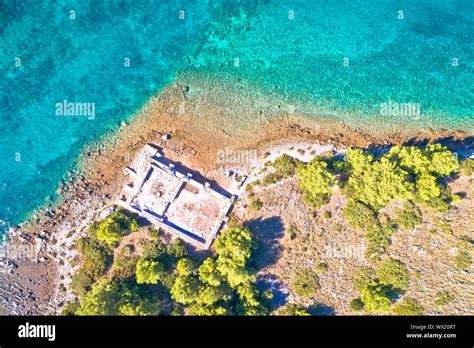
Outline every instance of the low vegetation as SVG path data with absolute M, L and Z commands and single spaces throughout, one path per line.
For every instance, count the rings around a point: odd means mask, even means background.
M 90 315 L 156 315 L 166 312 L 175 315 L 185 314 L 200 315 L 262 315 L 268 312 L 265 303 L 265 297 L 255 286 L 255 271 L 249 264 L 249 260 L 255 247 L 250 231 L 240 226 L 234 226 L 222 234 L 215 244 L 215 254 L 203 260 L 194 259 L 189 256 L 179 240 L 170 245 L 163 244 L 151 231 L 150 239 L 142 244 L 143 252 L 138 256 L 123 246 L 108 268 L 107 259 L 113 257 L 107 253 L 110 244 L 108 240 L 100 239 L 98 233 L 96 240 L 86 238 L 80 242 L 81 250 L 82 267 L 74 277 L 84 283 L 81 287 L 75 287 L 74 291 L 80 296 L 80 302 L 74 301 L 68 304 L 65 314 Z M 95 225 L 96 230 L 115 223 L 119 215 L 116 214 Z M 127 224 L 121 225 L 122 230 L 135 230 L 133 221 L 129 220 Z M 171 300 L 171 309 L 162 304 Z M 106 276 L 107 269 L 111 270 L 111 277 Z M 87 281 L 80 280 L 87 275 Z
M 468 269 L 471 265 L 472 263 L 472 259 L 471 255 L 472 245 L 470 240 L 466 238 L 461 238 L 458 242 L 456 253 L 454 261 L 456 268 L 461 269 L 459 270 L 464 270 Z
M 298 295 L 305 298 L 309 298 L 315 295 L 320 288 L 319 281 L 317 274 L 308 269 L 304 269 L 304 270 L 297 272 L 293 278 L 291 283 L 291 287 L 294 292 Z
M 302 164 L 299 160 L 285 154 L 278 158 L 272 163 L 270 165 L 273 170 L 272 172 L 266 175 L 263 179 L 261 183 L 262 186 L 266 186 L 270 185 L 287 178 L 294 176 L 298 167 Z
M 395 315 L 404 316 L 415 316 L 424 315 L 424 311 L 422 307 L 418 304 L 418 302 L 413 299 L 409 298 L 404 298 L 396 303 L 393 307 L 393 312 Z
M 396 220 L 397 225 L 402 227 L 407 230 L 411 230 L 421 223 L 421 212 L 419 208 L 413 204 L 407 202 L 403 208 L 398 210 Z
M 368 313 L 388 313 L 393 309 L 395 315 L 397 311 L 404 311 L 408 312 L 411 303 L 405 303 L 395 302 L 399 295 L 403 294 L 408 289 L 409 281 L 408 269 L 400 261 L 390 258 L 386 258 L 379 262 L 376 268 L 364 267 L 359 270 L 354 276 L 354 285 L 356 289 L 360 291 L 361 296 L 351 302 L 351 309 L 355 311 L 359 311 L 363 309 Z M 416 315 L 414 314 L 405 314 L 408 315 Z
M 435 304 L 438 306 L 444 306 L 452 302 L 453 298 L 451 294 L 447 291 L 440 291 L 436 293 L 435 300 Z
M 308 312 L 308 310 L 303 307 L 296 304 L 290 304 L 283 307 L 278 310 L 277 315 L 286 316 L 308 316 L 312 315 Z
M 474 172 L 474 159 L 470 158 L 468 158 L 461 162 L 460 166 L 460 170 L 463 175 L 469 176 L 473 174 Z
M 407 267 L 397 260 L 390 258 L 384 258 L 377 266 L 375 273 L 376 278 L 384 285 L 391 288 L 391 291 L 395 293 L 399 293 L 403 292 L 407 290 L 409 285 L 409 278 L 408 271 Z

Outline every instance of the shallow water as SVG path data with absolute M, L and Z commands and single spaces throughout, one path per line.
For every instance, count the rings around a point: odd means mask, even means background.
M 474 43 L 472 36 L 474 29 L 474 5 L 472 1 L 456 0 L 448 1 L 440 0 L 400 1 L 378 0 L 345 0 L 281 1 L 260 1 L 261 6 L 246 5 L 242 11 L 235 11 L 231 20 L 215 22 L 211 36 L 192 63 L 195 68 L 218 75 L 225 71 L 232 78 L 239 78 L 262 90 L 286 96 L 288 103 L 287 107 L 311 114 L 337 117 L 345 123 L 356 119 L 397 124 L 402 127 L 407 123 L 422 126 L 473 129 Z
M 0 148 L 0 219 L 11 224 L 20 222 L 27 213 L 53 196 L 59 181 L 70 167 L 86 143 L 103 135 L 106 131 L 114 129 L 168 82 L 172 81 L 176 69 L 183 57 L 192 52 L 201 38 L 203 25 L 208 17 L 207 5 L 204 1 L 195 5 L 181 5 L 190 1 L 36 1 L 7 1 L 0 2 L 0 60 L 2 74 L 0 80 L 0 122 L 2 133 Z M 90 113 L 74 108 L 75 113 L 57 113 L 56 104 L 64 101 L 76 103 L 88 103 Z M 184 20 L 179 19 L 179 10 L 186 7 Z
M 345 123 L 372 122 L 377 129 L 379 122 L 395 124 L 399 127 L 418 125 L 422 127 L 448 127 L 473 131 L 474 44 L 472 39 L 474 6 L 470 0 L 399 0 L 307 0 L 279 1 L 275 0 L 171 1 L 21 1 L 7 0 L 0 3 L 0 90 L 0 122 L 2 133 L 0 148 L 0 220 L 9 224 L 16 224 L 35 208 L 52 198 L 60 180 L 71 167 L 84 145 L 114 129 L 174 77 L 177 71 L 191 71 L 212 78 L 243 80 L 248 87 L 275 94 L 288 102 L 284 109 L 321 116 L 334 117 Z M 64 102 L 88 103 L 90 114 L 78 116 L 80 110 L 73 108 L 70 115 L 55 105 Z M 180 10 L 184 10 L 184 20 L 180 18 Z

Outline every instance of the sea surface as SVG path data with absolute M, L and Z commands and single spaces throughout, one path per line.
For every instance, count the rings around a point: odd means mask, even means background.
M 474 121 L 474 2 L 470 0 L 223 0 L 124 0 L 120 1 L 2 0 L 0 4 L 0 225 L 5 228 L 23 221 L 36 208 L 55 199 L 59 182 L 74 165 L 85 145 L 116 129 L 181 72 L 191 71 L 209 78 L 221 78 L 224 87 L 227 79 L 244 81 L 248 87 L 279 95 L 288 101 L 287 110 L 303 111 L 312 117 L 332 117 L 346 123 L 372 122 L 376 128 L 391 123 L 398 127 L 413 126 L 439 128 L 446 127 L 473 132 Z M 78 103 L 86 103 L 82 112 Z

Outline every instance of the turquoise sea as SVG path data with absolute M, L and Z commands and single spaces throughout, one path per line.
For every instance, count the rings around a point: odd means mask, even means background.
M 74 164 L 84 145 L 115 129 L 176 76 L 181 71 L 192 71 L 209 78 L 236 79 L 244 81 L 250 87 L 277 94 L 297 105 L 308 106 L 307 112 L 318 116 L 333 117 L 348 123 L 358 119 L 370 122 L 396 123 L 400 126 L 427 123 L 433 127 L 449 127 L 472 132 L 474 124 L 474 3 L 470 0 L 225 0 L 106 0 L 102 1 L 82 0 L 2 0 L 0 4 L 0 225 L 7 226 L 21 222 L 36 208 L 53 199 L 60 180 Z M 90 113 L 85 115 L 74 107 L 71 113 L 58 112 L 58 103 L 62 105 L 88 103 Z M 395 110 L 385 113 L 381 111 L 383 103 L 415 106 L 406 113 Z

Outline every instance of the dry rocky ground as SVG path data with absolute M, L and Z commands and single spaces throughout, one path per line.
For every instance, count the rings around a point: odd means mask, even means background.
M 272 284 L 273 289 L 279 294 L 276 301 L 301 304 L 305 307 L 311 307 L 314 314 L 358 314 L 349 308 L 350 301 L 360 295 L 354 287 L 353 276 L 361 266 L 371 266 L 364 257 L 365 245 L 365 237 L 363 232 L 359 232 L 349 227 L 342 214 L 345 198 L 338 189 L 332 196 L 329 203 L 317 210 L 309 208 L 303 203 L 296 178 L 292 178 L 255 190 L 257 196 L 264 205 L 259 209 L 249 207 L 251 200 L 256 198 L 241 200 L 235 211 L 238 220 L 245 221 L 254 232 L 260 245 L 256 260 L 260 267 L 259 278 Z M 472 315 L 474 311 L 474 280 L 472 276 L 472 269 L 464 270 L 457 269 L 454 262 L 458 242 L 461 237 L 471 238 L 474 231 L 474 175 L 470 177 L 460 177 L 450 184 L 454 192 L 464 192 L 465 198 L 459 202 L 453 203 L 453 207 L 447 212 L 435 212 L 423 208 L 423 222 L 409 232 L 400 227 L 392 236 L 392 244 L 389 250 L 389 255 L 407 265 L 410 277 L 410 287 L 404 296 L 416 299 L 425 310 L 426 314 L 445 314 Z M 299 298 L 291 289 L 291 283 L 295 273 L 306 268 L 318 274 L 321 288 L 312 299 Z M 446 306 L 435 306 L 435 296 L 438 291 L 448 291 L 455 299 Z M 326 271 L 317 266 L 321 263 L 328 265 Z

